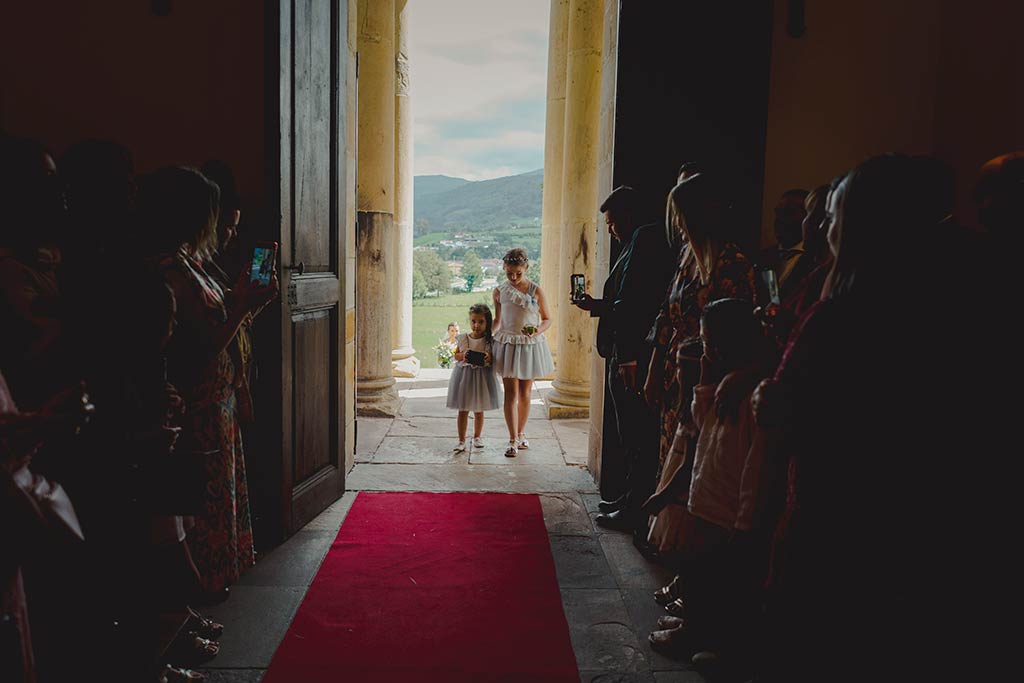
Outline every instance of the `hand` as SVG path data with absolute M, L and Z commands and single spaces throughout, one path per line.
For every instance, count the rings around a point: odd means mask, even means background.
M 571 304 L 581 309 L 587 311 L 593 310 L 595 301 L 591 295 L 584 293 L 581 298 L 572 300 Z
M 649 372 L 643 388 L 643 395 L 646 402 L 651 409 L 657 413 L 660 409 L 660 405 L 664 388 L 661 381 L 656 378 L 654 372 Z
M 627 388 L 631 393 L 639 393 L 639 388 L 637 384 L 637 366 L 633 364 L 619 366 L 618 370 L 620 377 Z
M 453 357 L 456 361 L 460 361 L 460 362 L 465 360 L 465 353 L 460 351 L 456 351 L 453 355 Z
M 280 285 L 276 268 L 274 268 L 270 284 L 265 286 L 258 282 L 250 280 L 250 274 L 249 269 L 244 270 L 233 290 L 232 289 L 237 304 L 241 306 L 243 311 L 249 313 L 254 313 L 275 299 L 279 295 Z
M 492 356 L 491 358 L 491 353 L 488 351 L 484 351 L 484 365 L 486 366 L 490 366 L 491 364 Z
M 700 374 L 699 383 L 704 385 L 711 384 L 718 384 L 720 380 L 719 374 L 713 361 L 705 354 L 700 357 Z

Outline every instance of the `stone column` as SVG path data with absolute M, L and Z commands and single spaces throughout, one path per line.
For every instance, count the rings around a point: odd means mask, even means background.
M 617 84 L 617 72 L 618 2 L 606 2 L 604 11 L 599 142 L 598 149 L 597 194 L 599 201 L 610 193 L 614 184 L 615 117 Z M 605 428 L 605 360 L 595 352 L 592 356 L 590 407 L 590 427 L 588 443 L 588 468 L 597 482 L 601 481 L 601 458 Z M 598 220 L 595 244 L 596 248 L 592 274 L 595 283 L 603 284 L 607 277 L 610 266 L 611 238 L 604 229 L 603 221 Z
M 395 80 L 395 195 L 394 218 L 395 234 L 394 259 L 394 295 L 392 336 L 394 348 L 392 352 L 393 374 L 400 377 L 416 377 L 420 364 L 412 344 L 412 287 L 414 223 L 413 218 L 413 116 L 410 71 L 411 0 L 395 0 L 395 53 L 394 58 Z
M 586 274 L 588 291 L 595 292 L 591 266 L 594 256 L 594 242 L 598 211 L 597 170 L 599 139 L 602 51 L 604 0 L 570 0 L 568 38 L 563 165 L 561 254 L 559 260 L 559 285 L 551 291 L 553 296 L 567 296 L 570 289 L 570 274 L 578 273 Z M 566 303 L 559 307 L 558 343 L 560 360 L 551 392 L 546 396 L 549 418 L 584 417 L 589 415 L 591 351 L 594 326 L 588 313 Z
M 564 297 L 560 296 L 557 287 L 560 281 L 561 223 L 565 110 L 567 35 L 568 26 L 569 0 L 551 0 L 548 63 L 542 218 L 541 264 L 541 283 L 547 295 L 547 306 L 554 322 L 546 336 L 552 353 L 557 362 L 559 317 L 558 311 Z
M 395 17 L 395 0 L 358 0 L 358 45 L 360 64 L 358 103 L 357 279 L 357 409 L 360 415 L 394 416 L 397 412 L 399 404 L 391 362 L 394 275 L 392 271 L 394 261 L 395 107 L 394 27 Z

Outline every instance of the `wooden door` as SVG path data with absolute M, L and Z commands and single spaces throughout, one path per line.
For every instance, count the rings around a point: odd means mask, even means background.
M 281 345 L 282 526 L 285 536 L 295 532 L 339 497 L 344 490 L 345 467 L 344 402 L 344 241 L 342 233 L 346 211 L 346 166 L 344 160 L 346 133 L 345 99 L 348 9 L 346 0 L 280 0 L 279 107 L 280 153 L 278 180 L 280 188 L 280 262 L 282 266 Z

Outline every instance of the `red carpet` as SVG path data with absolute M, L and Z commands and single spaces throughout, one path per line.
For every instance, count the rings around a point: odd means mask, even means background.
M 578 683 L 579 676 L 563 610 L 539 498 L 533 495 L 392 493 L 359 493 L 264 678 L 264 683 L 379 682 L 446 683 L 496 681 Z

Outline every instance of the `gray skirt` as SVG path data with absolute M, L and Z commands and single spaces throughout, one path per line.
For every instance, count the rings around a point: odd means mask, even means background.
M 497 409 L 501 406 L 500 388 L 493 367 L 481 367 L 458 364 L 453 370 L 449 383 L 447 397 L 447 408 L 463 411 L 478 412 Z

